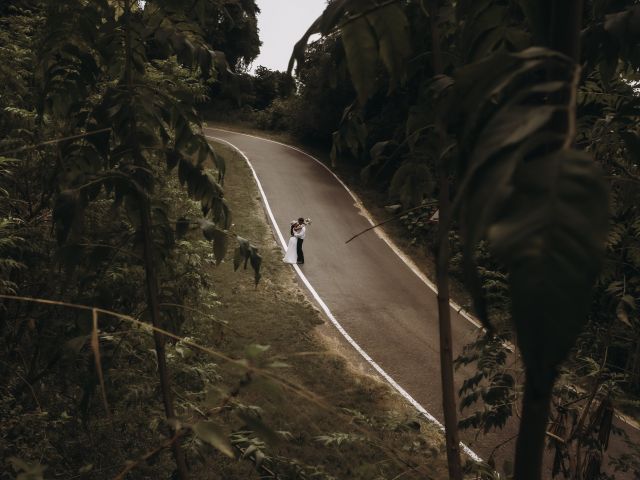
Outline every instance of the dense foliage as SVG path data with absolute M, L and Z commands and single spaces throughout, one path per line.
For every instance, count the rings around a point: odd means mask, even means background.
M 123 341 L 122 321 L 135 328 L 134 315 L 154 325 L 154 348 L 165 415 L 169 420 L 175 416 L 166 340 L 158 331 L 180 333 L 189 304 L 210 304 L 210 278 L 193 263 L 208 253 L 181 238 L 189 227 L 199 225 L 206 238 L 212 242 L 215 260 L 220 263 L 230 243 L 231 213 L 223 197 L 224 165 L 205 139 L 194 104 L 205 100 L 207 82 L 228 66 L 223 54 L 212 50 L 200 25 L 215 4 L 197 1 L 188 15 L 177 2 L 146 2 L 144 8 L 131 1 L 85 1 L 43 2 L 26 0 L 2 3 L 2 114 L 0 126 L 3 200 L 0 213 L 1 293 L 87 306 L 74 309 L 52 309 L 40 303 L 3 302 L 1 310 L 3 417 L 15 419 L 2 425 L 3 451 L 19 458 L 26 453 L 20 429 L 31 428 L 24 422 L 34 407 L 43 411 L 33 386 L 50 389 L 49 399 L 69 395 L 70 389 L 81 392 L 78 411 L 85 427 L 94 399 L 99 398 L 108 416 L 110 409 L 103 383 L 119 349 L 134 363 L 136 347 Z M 235 257 L 250 260 L 258 282 L 261 257 L 247 240 L 239 239 Z M 175 439 L 168 445 L 173 449 L 179 478 L 185 478 L 186 466 L 180 445 Z M 77 455 L 78 449 L 62 440 L 72 431 L 59 434 L 62 443 L 57 454 L 62 460 Z M 69 418 L 68 402 L 54 403 L 48 409 L 54 417 Z M 226 8 L 249 9 L 253 16 L 253 32 L 256 36 L 254 3 L 226 2 Z M 182 184 L 196 204 L 176 197 L 176 184 Z M 235 55 L 249 59 L 256 55 L 255 50 L 239 45 Z M 16 461 L 15 468 L 26 476 L 27 464 Z M 51 426 L 34 418 L 34 427 L 45 430 Z M 117 420 L 125 431 L 129 429 L 124 417 Z M 137 433 L 134 442 L 145 442 L 145 436 Z M 105 455 L 121 456 L 123 452 L 104 451 Z M 98 436 L 109 435 L 107 430 L 98 430 Z M 130 312 L 125 316 L 108 312 Z
M 278 106 L 287 102 L 295 86 L 291 77 L 284 72 L 271 70 L 262 66 L 258 66 L 253 74 L 241 70 L 221 77 L 220 81 L 211 86 L 210 91 L 211 99 L 203 108 L 204 113 L 208 120 L 223 122 L 236 121 L 253 123 L 261 128 L 276 130 L 286 128 L 283 115 L 278 113 Z
M 517 341 L 526 367 L 525 412 L 518 446 L 523 455 L 517 478 L 538 478 L 535 466 L 524 458 L 524 451 L 535 447 L 526 440 L 538 436 L 540 443 L 546 430 L 546 404 L 561 367 L 561 381 L 556 382 L 552 430 L 556 432 L 554 474 L 574 478 L 598 478 L 611 429 L 611 410 L 626 405 L 637 394 L 638 374 L 637 258 L 638 184 L 638 78 L 639 5 L 632 1 L 541 2 L 489 0 L 478 2 L 419 1 L 366 3 L 336 0 L 310 28 L 293 53 L 305 70 L 303 51 L 309 34 L 339 35 L 345 51 L 332 59 L 348 68 L 357 96 L 346 103 L 341 123 L 333 138 L 333 160 L 351 158 L 365 166 L 362 176 L 388 190 L 391 202 L 409 209 L 440 195 L 441 221 L 450 195 L 442 193 L 452 178 L 455 235 L 436 238 L 435 252 L 451 241 L 456 269 L 473 297 L 475 310 L 491 334 L 478 340 L 459 361 L 479 363 L 479 374 L 465 383 L 461 392 L 465 409 L 482 399 L 483 407 L 460 424 L 485 429 L 502 427 L 518 402 L 520 376 L 508 363 L 504 340 Z M 417 242 L 434 238 L 428 220 L 434 211 L 426 206 L 422 212 L 402 216 Z M 632 463 L 616 462 L 618 469 L 638 469 Z M 588 402 L 576 402 L 586 389 Z M 441 179 L 434 193 L 435 178 Z

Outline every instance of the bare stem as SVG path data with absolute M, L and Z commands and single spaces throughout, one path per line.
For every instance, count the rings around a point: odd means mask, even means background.
M 345 243 L 346 244 L 350 243 L 351 241 L 369 231 L 379 227 L 383 225 L 399 219 L 403 216 L 410 212 L 429 206 L 437 204 L 437 202 L 429 202 L 413 208 L 406 210 L 399 214 L 372 226 L 356 234 L 347 240 Z
M 448 266 L 449 260 L 449 252 L 448 231 L 450 223 L 451 209 L 448 170 L 443 157 L 439 167 L 440 173 L 438 252 L 436 266 L 436 277 L 440 346 L 440 359 L 443 407 L 448 468 L 450 480 L 462 480 L 463 476 L 460 455 L 460 444 L 457 421 L 456 399 L 453 369 L 453 361 L 452 332 L 450 315 Z M 432 64 L 434 75 L 442 74 L 443 68 L 439 34 L 437 23 L 438 9 L 438 0 L 429 0 L 428 7 L 432 47 Z M 437 132 L 444 137 L 442 125 L 437 123 Z

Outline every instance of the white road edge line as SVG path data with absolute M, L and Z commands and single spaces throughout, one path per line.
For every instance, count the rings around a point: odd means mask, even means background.
M 363 203 L 357 196 L 330 168 L 318 159 L 306 152 L 296 147 L 281 142 L 249 134 L 224 129 L 215 127 L 205 127 L 212 130 L 216 130 L 245 136 L 273 143 L 290 148 L 310 158 L 316 162 L 329 172 L 342 186 L 347 191 L 354 201 L 361 215 L 374 227 L 375 223 L 369 212 L 365 208 Z M 376 235 L 384 241 L 394 252 L 410 269 L 413 273 L 435 293 L 437 294 L 437 287 L 419 268 L 388 236 L 382 229 L 374 229 Z M 482 328 L 481 323 L 456 302 L 450 300 L 450 306 L 465 319 L 478 328 Z
M 294 269 L 316 301 L 333 324 L 342 335 L 351 345 L 384 379 L 423 416 L 430 422 L 436 425 L 440 430 L 444 432 L 444 426 L 405 390 L 371 358 L 347 332 L 334 316 L 328 307 L 308 280 L 298 265 L 293 265 Z M 282 233 L 279 228 L 272 211 L 265 192 L 255 170 L 248 157 L 242 150 L 227 140 L 209 135 L 205 136 L 209 139 L 222 142 L 230 146 L 243 157 L 252 172 L 253 176 L 261 195 L 265 209 L 281 244 L 282 248 L 286 250 L 287 244 Z M 460 445 L 463 451 L 472 459 L 477 462 L 484 461 L 476 453 L 463 443 L 461 441 Z M 340 179 L 336 177 L 345 188 L 348 189 Z M 352 195 L 357 202 L 359 202 L 356 197 Z

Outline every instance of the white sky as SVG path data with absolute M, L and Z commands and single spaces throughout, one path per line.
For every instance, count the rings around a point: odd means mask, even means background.
M 326 6 L 326 0 L 256 0 L 261 11 L 258 18 L 259 35 L 263 43 L 260 55 L 253 61 L 252 70 L 261 65 L 271 69 L 285 71 L 294 45 L 313 22 L 322 12 Z

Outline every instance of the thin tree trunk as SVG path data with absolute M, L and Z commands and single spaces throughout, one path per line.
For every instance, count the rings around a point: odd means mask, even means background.
M 439 222 L 438 247 L 436 269 L 436 277 L 439 326 L 441 378 L 442 388 L 446 447 L 449 476 L 450 480 L 462 480 L 462 470 L 460 456 L 460 442 L 458 433 L 456 400 L 453 369 L 452 333 L 451 326 L 449 298 L 449 283 L 448 272 L 449 252 L 448 231 L 451 215 L 448 170 L 444 163 L 440 165 L 439 208 Z M 437 0 L 429 0 L 429 13 L 432 47 L 432 64 L 435 76 L 443 73 L 443 66 L 441 54 L 439 34 L 437 25 L 438 5 Z M 444 139 L 444 133 L 441 125 L 437 125 L 437 131 Z
M 147 296 L 147 306 L 153 327 L 160 326 L 160 313 L 158 295 L 159 290 L 153 250 L 153 242 L 151 222 L 151 213 L 149 200 L 144 193 L 138 195 L 139 201 L 141 228 L 143 239 L 143 249 Z M 166 418 L 171 419 L 175 418 L 170 378 L 166 362 L 165 338 L 155 329 L 153 333 L 156 352 L 160 385 Z M 129 93 L 133 96 L 134 91 L 133 82 L 132 57 L 131 20 L 131 0 L 124 0 L 125 42 L 125 82 Z M 172 442 L 171 446 L 176 465 L 177 479 L 182 480 L 188 480 L 188 471 L 184 455 L 179 441 Z M 131 138 L 135 140 L 135 118 L 132 122 Z M 137 153 L 137 145 L 133 145 L 133 150 Z
M 578 62 L 580 54 L 580 33 L 582 24 L 583 10 L 583 0 L 555 0 L 552 5 L 552 20 L 550 39 L 550 44 L 551 48 L 561 52 Z
M 439 238 L 444 239 L 440 242 L 436 270 L 436 277 L 439 324 L 441 376 L 443 395 L 443 406 L 449 479 L 454 480 L 462 480 L 462 472 L 460 456 L 460 442 L 458 433 L 456 400 L 453 369 L 452 332 L 451 327 L 449 297 L 448 263 L 449 255 L 448 232 L 445 226 L 449 224 L 450 213 L 449 184 L 445 168 L 441 168 L 441 175 L 439 201 Z
M 631 382 L 633 387 L 640 387 L 640 341 L 636 340 L 636 346 L 635 351 L 633 355 L 631 370 L 632 374 L 631 375 Z
M 153 246 L 151 228 L 150 207 L 147 198 L 142 198 L 140 202 L 140 209 L 141 227 L 143 235 L 144 259 L 145 265 L 148 308 L 153 326 L 159 326 L 159 318 L 160 320 L 158 293 L 158 283 L 153 254 Z M 167 419 L 175 418 L 170 379 L 166 362 L 165 345 L 165 338 L 158 332 L 154 330 L 154 340 L 157 357 L 158 369 L 161 390 L 165 413 Z M 184 480 L 188 479 L 188 471 L 183 453 L 179 441 L 174 441 L 171 445 L 177 468 L 178 478 Z

